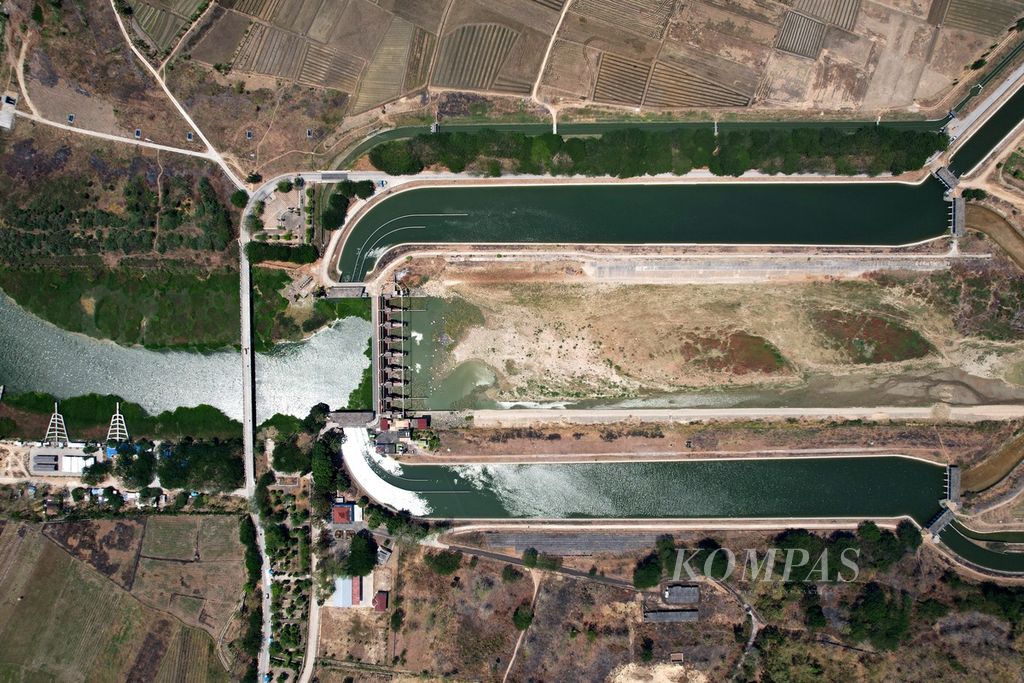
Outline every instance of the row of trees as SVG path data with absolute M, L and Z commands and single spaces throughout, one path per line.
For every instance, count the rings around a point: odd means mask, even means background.
M 378 169 L 393 175 L 415 174 L 437 163 L 454 172 L 473 170 L 488 175 L 500 175 L 503 164 L 522 174 L 576 175 L 628 177 L 672 173 L 680 176 L 696 168 L 707 168 L 716 175 L 739 175 L 752 169 L 772 174 L 833 173 L 842 175 L 900 173 L 922 167 L 930 155 L 947 147 L 949 138 L 943 133 L 897 129 L 884 126 L 866 126 L 853 130 L 823 127 L 814 127 L 773 130 L 756 129 L 724 132 L 716 137 L 710 127 L 649 131 L 627 128 L 591 138 L 565 137 L 553 134 L 534 135 L 491 130 L 420 135 L 412 139 L 391 141 L 373 148 L 369 158 Z
M 254 264 L 269 261 L 279 261 L 303 264 L 315 262 L 319 256 L 319 252 L 313 245 L 305 244 L 290 246 L 286 244 L 257 241 L 250 241 L 246 246 L 246 253 L 250 261 Z

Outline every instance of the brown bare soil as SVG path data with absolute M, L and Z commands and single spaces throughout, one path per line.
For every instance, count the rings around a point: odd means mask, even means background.
M 136 520 L 127 519 L 109 520 L 86 520 L 70 522 L 56 522 L 45 525 L 43 529 L 44 534 L 66 550 L 70 555 L 88 564 L 126 590 L 131 590 L 135 579 L 136 569 L 146 523 L 144 517 Z
M 1024 236 L 1000 215 L 991 209 L 973 202 L 967 205 L 966 220 L 967 227 L 980 231 L 991 237 L 1010 257 L 1020 268 L 1024 270 Z
M 512 583 L 503 583 L 501 575 L 503 564 L 481 558 L 474 567 L 466 557 L 460 569 L 450 576 L 439 576 L 422 561 L 422 550 L 401 552 L 397 586 L 390 599 L 400 598 L 405 615 L 402 630 L 393 636 L 392 652 L 399 657 L 398 666 L 409 671 L 424 671 L 448 677 L 500 680 L 519 635 L 512 624 L 512 614 L 515 608 L 532 595 L 533 585 L 528 577 Z
M 185 137 L 190 128 L 173 107 L 145 68 L 131 52 L 119 29 L 109 2 L 74 3 L 59 13 L 44 7 L 44 29 L 30 33 L 29 39 L 32 45 L 26 65 L 28 94 L 42 116 L 63 123 L 69 114 L 76 114 L 76 125 L 103 132 L 132 138 L 135 128 L 141 129 L 143 138 L 157 142 L 202 151 L 201 143 L 197 139 L 190 143 Z M 32 3 L 17 3 L 26 6 L 25 17 Z

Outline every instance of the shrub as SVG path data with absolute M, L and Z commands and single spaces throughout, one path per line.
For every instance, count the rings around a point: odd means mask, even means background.
M 529 605 L 524 603 L 518 606 L 515 610 L 512 617 L 513 623 L 517 630 L 523 631 L 527 629 L 532 623 L 534 615 L 533 611 Z
M 294 185 L 292 181 L 287 179 L 283 179 L 277 183 L 276 190 L 281 193 L 289 193 L 294 189 Z
M 642 590 L 650 588 L 659 584 L 662 576 L 662 564 L 657 554 L 650 554 L 638 562 L 633 574 L 633 583 L 636 588 Z
M 436 573 L 440 575 L 449 575 L 455 573 L 461 565 L 462 557 L 462 552 L 455 550 L 450 550 L 433 553 L 428 553 L 424 556 L 424 560 L 428 566 Z
M 519 581 L 524 577 L 523 573 L 510 564 L 506 564 L 503 568 L 502 573 L 502 581 L 506 583 L 511 583 Z

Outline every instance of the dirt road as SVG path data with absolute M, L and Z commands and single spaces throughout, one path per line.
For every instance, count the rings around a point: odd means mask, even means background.
M 507 427 L 557 423 L 601 424 L 634 420 L 648 422 L 690 422 L 712 420 L 783 420 L 789 418 L 806 418 L 874 421 L 935 419 L 947 421 L 975 422 L 989 420 L 1015 420 L 1024 418 L 1024 405 L 1003 404 L 999 405 L 955 406 L 939 404 L 929 407 L 807 408 L 715 408 L 699 409 L 689 408 L 667 409 L 549 409 L 473 410 L 473 424 L 477 427 Z

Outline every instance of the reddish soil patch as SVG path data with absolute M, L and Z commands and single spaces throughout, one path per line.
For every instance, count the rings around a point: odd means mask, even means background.
M 777 349 L 764 338 L 741 331 L 734 331 L 727 334 L 686 334 L 680 340 L 680 353 L 687 362 L 695 363 L 712 372 L 724 372 L 739 375 L 754 373 L 770 374 L 784 370 L 786 366 L 785 361 Z
M 145 525 L 144 520 L 84 520 L 78 521 L 46 524 L 43 533 L 74 557 L 90 565 L 123 588 L 130 590 L 133 584 Z
M 878 363 L 903 361 L 923 357 L 932 352 L 933 348 L 919 333 L 891 320 L 867 314 L 841 311 L 834 309 L 811 314 L 814 324 L 831 345 L 839 348 L 855 363 Z

